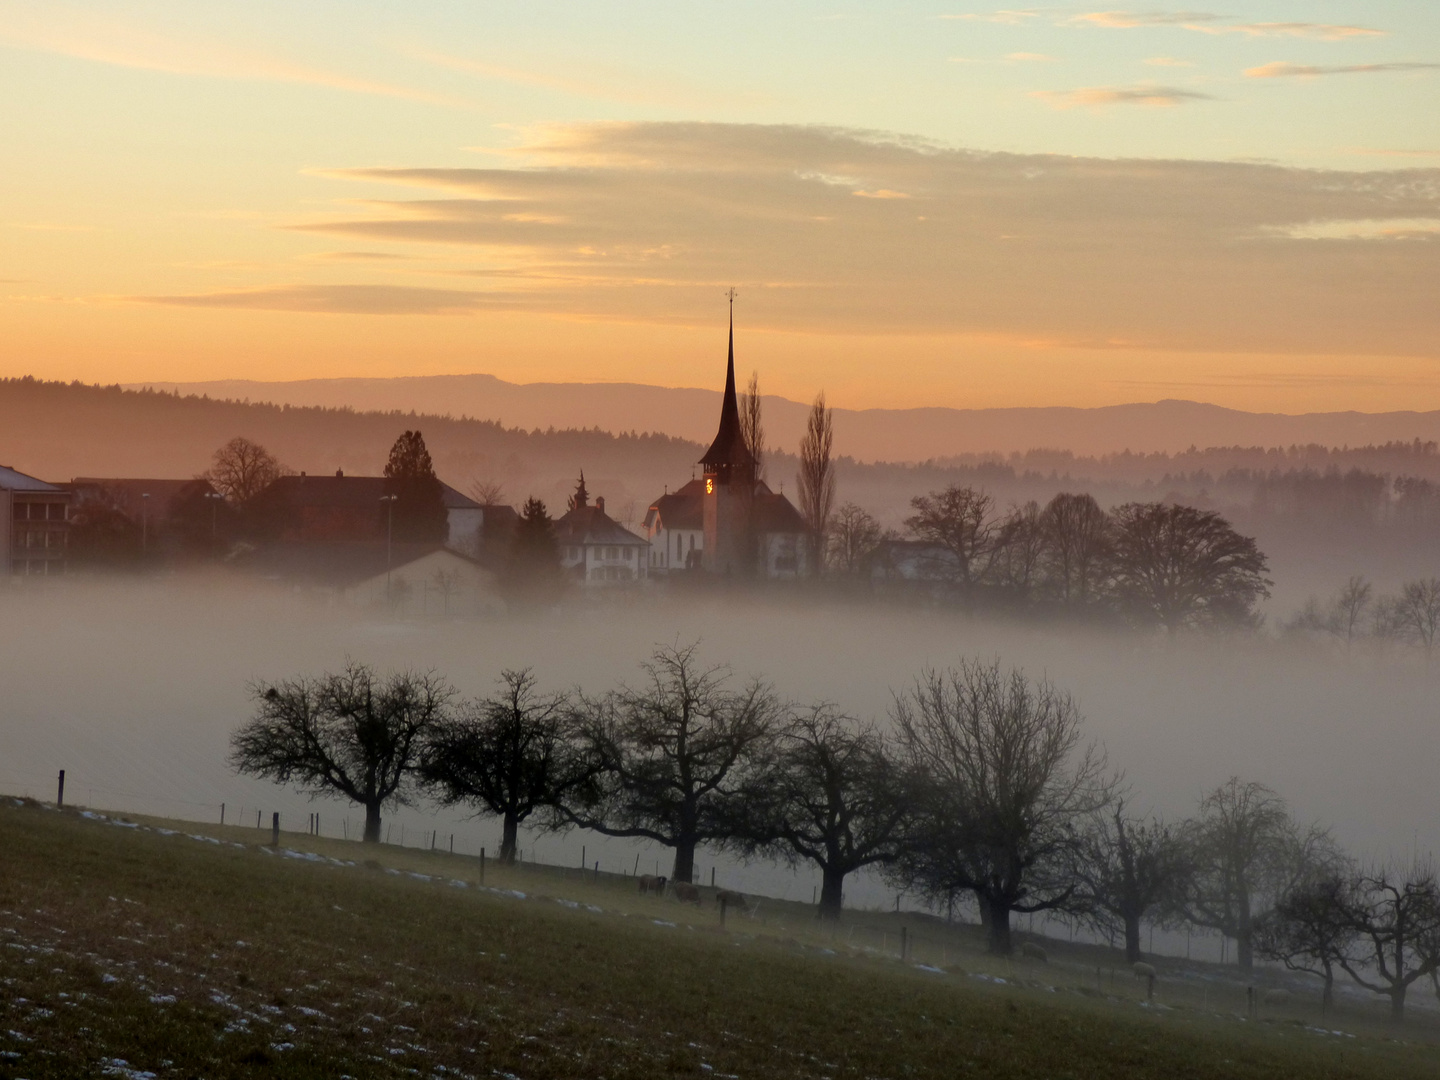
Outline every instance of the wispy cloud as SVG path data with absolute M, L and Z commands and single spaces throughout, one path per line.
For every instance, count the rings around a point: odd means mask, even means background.
M 887 200 L 902 200 L 912 198 L 909 194 L 899 191 L 883 188 L 873 190 L 858 190 L 851 192 L 854 196 L 872 199 Z
M 306 254 L 303 258 L 310 261 L 331 262 L 357 262 L 361 263 L 372 262 L 384 262 L 410 260 L 412 256 L 389 252 L 363 251 L 330 251 Z
M 1135 12 L 1123 10 L 1110 10 L 1075 15 L 1061 21 L 1061 25 L 1088 26 L 1111 29 L 1126 29 L 1172 27 L 1214 35 L 1235 34 L 1251 37 L 1296 37 L 1327 41 L 1340 41 L 1353 38 L 1383 36 L 1387 31 L 1352 25 L 1300 22 L 1232 22 L 1229 17 L 1212 13 L 1191 11 L 1165 12 Z
M 943 14 L 938 17 L 945 20 L 989 22 L 1006 25 L 1022 25 L 1041 17 L 1041 13 L 1029 10 L 999 10 L 994 12 L 986 13 L 958 14 Z
M 643 322 L 695 322 L 713 307 L 714 283 L 734 281 L 765 293 L 765 326 L 808 332 L 995 334 L 1058 342 L 1125 341 L 1136 347 L 1430 355 L 1440 330 L 1440 246 L 1419 222 L 1440 220 L 1440 171 L 1313 171 L 1256 164 L 976 153 L 887 135 L 810 127 L 681 123 L 607 123 L 546 128 L 530 136 L 506 167 L 365 169 L 330 176 L 412 192 L 367 202 L 298 226 L 304 232 L 415 251 L 463 252 L 490 291 L 377 293 L 297 286 L 173 299 L 182 304 L 315 311 L 463 312 L 495 306 Z M 1194 90 L 1144 86 L 1093 88 L 1067 103 L 1160 105 L 1193 100 Z M 915 202 L 883 199 L 910 192 Z
M 1035 91 L 1030 95 L 1060 109 L 1083 107 L 1101 107 L 1117 105 L 1135 105 L 1155 107 L 1173 107 L 1197 101 L 1215 100 L 1212 95 L 1181 88 L 1147 85 L 1124 87 L 1093 87 L 1064 91 Z
M 1005 59 L 1018 62 L 1058 62 L 1057 58 L 1044 54 L 1028 52 L 1014 52 L 1006 55 Z
M 450 107 L 471 108 L 470 103 L 426 90 L 357 77 L 288 61 L 282 58 L 213 41 L 164 36 L 96 18 L 51 21 L 7 17 L 0 25 L 0 45 L 55 54 L 111 65 L 177 75 L 301 84 L 360 94 L 390 97 Z
M 1313 77 L 1340 74 L 1378 73 L 1429 70 L 1440 69 L 1440 63 L 1393 62 L 1351 65 L 1303 65 L 1285 62 L 1274 62 L 1245 70 L 1246 77 L 1253 78 Z
M 267 310 L 326 314 L 409 315 L 462 314 L 484 309 L 513 308 L 516 304 L 515 297 L 481 292 L 387 285 L 334 284 L 330 285 L 291 285 L 166 296 L 131 296 L 124 299 L 136 302 L 185 307 Z

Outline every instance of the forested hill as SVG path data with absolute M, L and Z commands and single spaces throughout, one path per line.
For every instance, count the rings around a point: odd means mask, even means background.
M 476 479 L 503 479 L 507 498 L 518 501 L 533 492 L 554 505 L 583 467 L 591 491 L 603 495 L 618 513 L 629 500 L 642 501 L 638 514 L 669 485 L 673 487 L 688 480 L 704 447 L 686 440 L 655 434 L 614 434 L 597 430 L 520 430 L 489 421 L 389 412 L 357 412 L 349 409 L 256 404 L 158 392 L 24 379 L 0 379 L 0 462 L 45 479 L 64 480 L 83 475 L 165 477 L 190 476 L 208 468 L 214 449 L 239 434 L 265 445 L 290 469 L 315 473 L 378 474 L 394 441 L 405 428 L 421 428 L 441 479 L 463 491 Z

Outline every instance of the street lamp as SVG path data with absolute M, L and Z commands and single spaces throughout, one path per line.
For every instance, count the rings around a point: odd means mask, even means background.
M 393 494 L 380 497 L 379 501 L 386 504 L 387 512 L 387 575 L 386 579 L 387 603 L 391 598 L 391 574 L 393 527 L 393 505 L 399 496 Z
M 225 496 L 222 494 L 214 492 L 208 492 L 203 494 L 203 498 L 209 501 L 212 508 L 212 548 L 214 547 L 217 539 L 217 520 L 218 504 L 224 500 Z

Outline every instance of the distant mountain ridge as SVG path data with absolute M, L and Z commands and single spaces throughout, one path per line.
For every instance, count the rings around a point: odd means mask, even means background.
M 1039 448 L 1067 450 L 1081 456 L 1125 451 L 1178 453 L 1191 447 L 1323 445 L 1337 447 L 1440 439 L 1440 411 L 1416 412 L 1253 413 L 1192 401 L 1163 400 L 1101 407 L 835 409 L 836 451 L 862 461 L 915 462 L 979 453 L 1013 453 Z M 382 378 L 315 379 L 286 382 L 235 380 L 184 383 L 150 382 L 129 385 L 227 400 L 476 418 L 528 429 L 571 428 L 658 433 L 699 442 L 712 438 L 719 409 L 720 391 L 626 383 L 513 383 L 485 374 Z M 790 453 L 799 442 L 808 405 L 776 396 L 763 398 L 767 442 Z

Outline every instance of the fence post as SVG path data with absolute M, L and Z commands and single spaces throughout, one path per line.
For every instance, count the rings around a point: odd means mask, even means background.
M 58 777 L 57 807 L 63 807 L 64 790 L 65 780 L 65 769 L 60 769 Z
M 714 865 L 712 865 L 711 880 L 710 884 L 713 889 L 716 883 L 716 869 Z
M 226 804 L 222 802 L 221 807 L 220 824 L 224 827 Z
M 449 853 L 453 855 L 454 851 L 454 836 L 453 831 L 450 835 Z
M 262 811 L 257 808 L 257 822 L 256 827 L 257 829 L 261 828 L 261 823 Z
M 637 852 L 635 859 L 635 866 L 633 871 L 632 876 L 638 875 L 638 862 L 641 855 Z
M 280 815 L 278 811 L 273 813 L 272 822 L 272 839 L 271 846 L 278 847 L 280 836 Z
M 597 860 L 594 865 L 594 882 L 598 884 L 599 875 L 600 871 L 600 862 L 601 861 Z

